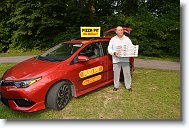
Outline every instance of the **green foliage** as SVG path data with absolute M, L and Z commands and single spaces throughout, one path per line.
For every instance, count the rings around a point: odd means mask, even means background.
M 143 32 L 141 33 L 146 33 L 146 35 L 140 36 L 139 35 L 140 42 L 141 48 L 143 48 L 145 49 L 141 49 L 143 53 L 143 55 L 155 56 L 159 57 L 164 56 L 179 56 L 180 54 L 180 18 L 179 20 L 180 16 L 179 8 L 178 4 L 173 3 L 169 3 L 167 2 L 164 6 L 168 6 L 166 4 L 170 4 L 169 5 L 170 8 L 166 8 L 170 11 L 160 16 L 155 16 L 150 14 L 152 13 L 148 12 L 143 12 L 143 14 L 136 17 L 137 19 L 136 23 L 137 22 L 143 20 L 143 23 L 141 27 L 143 28 Z M 133 29 L 138 31 L 137 28 L 134 27 Z
M 22 0 L 24 1 L 20 1 L 16 4 L 16 8 L 15 10 L 12 14 L 11 12 L 12 17 L 9 23 L 13 25 L 16 29 L 13 31 L 11 40 L 13 44 L 19 48 L 21 48 L 30 49 L 34 47 L 37 48 L 41 48 L 45 46 L 44 44 L 48 41 L 52 39 L 59 31 L 55 29 L 62 26 L 64 22 L 62 21 L 64 20 L 60 20 L 56 11 L 58 11 L 59 10 L 54 10 L 51 12 L 52 7 L 53 8 L 57 8 L 61 5 L 47 3 L 43 3 L 39 1 L 32 1 Z
M 48 45 L 48 47 L 52 47 L 62 42 L 74 39 L 79 39 L 80 37 L 80 28 L 78 27 L 67 27 L 66 29 L 67 31 L 59 33 L 59 35 L 58 35 L 51 40 L 52 41 L 46 42 L 48 43 L 44 45 Z
M 25 51 L 29 49 L 47 49 L 60 42 L 80 37 L 80 26 L 100 26 L 103 31 L 115 27 L 119 25 L 132 28 L 133 30 L 130 37 L 134 44 L 140 44 L 140 55 L 161 57 L 162 56 L 180 56 L 180 7 L 179 0 L 164 0 L 160 1 L 156 0 L 95 0 L 46 0 L 0 0 L 0 52 L 6 52 L 11 47 Z
M 10 14 L 14 9 L 14 5 L 16 1 L 17 0 L 6 0 L 8 1 L 2 0 L 4 1 L 0 1 L 0 52 L 7 52 L 7 51 L 9 48 L 9 44 L 11 44 L 11 39 L 10 41 L 12 30 L 12 26 L 6 22 L 11 18 Z

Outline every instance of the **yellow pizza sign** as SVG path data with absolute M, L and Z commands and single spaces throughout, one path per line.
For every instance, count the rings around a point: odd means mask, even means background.
M 79 77 L 82 78 L 84 78 L 95 74 L 99 73 L 103 71 L 103 66 L 99 66 L 92 68 L 85 70 L 84 70 L 79 73 Z
M 101 29 L 100 27 L 80 27 L 81 31 L 80 29 L 81 33 L 81 37 L 100 37 L 100 33 Z

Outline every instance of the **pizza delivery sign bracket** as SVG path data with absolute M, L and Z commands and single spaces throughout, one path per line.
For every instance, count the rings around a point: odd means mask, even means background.
M 81 37 L 100 37 L 101 27 L 80 27 Z

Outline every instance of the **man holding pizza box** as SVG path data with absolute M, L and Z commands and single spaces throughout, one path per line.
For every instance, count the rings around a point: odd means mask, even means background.
M 130 68 L 129 57 L 124 57 L 126 56 L 122 54 L 125 54 L 126 47 L 132 47 L 133 45 L 130 39 L 126 36 L 124 34 L 123 28 L 120 26 L 119 25 L 116 29 L 116 33 L 117 35 L 111 38 L 111 39 L 108 46 L 108 51 L 112 56 L 113 65 L 114 79 L 114 89 L 112 90 L 117 91 L 119 87 L 120 72 L 122 67 L 124 78 L 124 80 L 125 86 L 128 91 L 132 91 L 131 84 L 131 79 Z

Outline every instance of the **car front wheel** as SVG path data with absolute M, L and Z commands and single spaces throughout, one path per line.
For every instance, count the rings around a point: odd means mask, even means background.
M 53 86 L 49 91 L 47 95 L 47 107 L 52 108 L 50 109 L 60 110 L 64 108 L 68 103 L 70 101 L 71 95 L 71 88 L 68 82 L 64 81 L 60 81 L 62 82 L 59 82 L 54 85 Z

